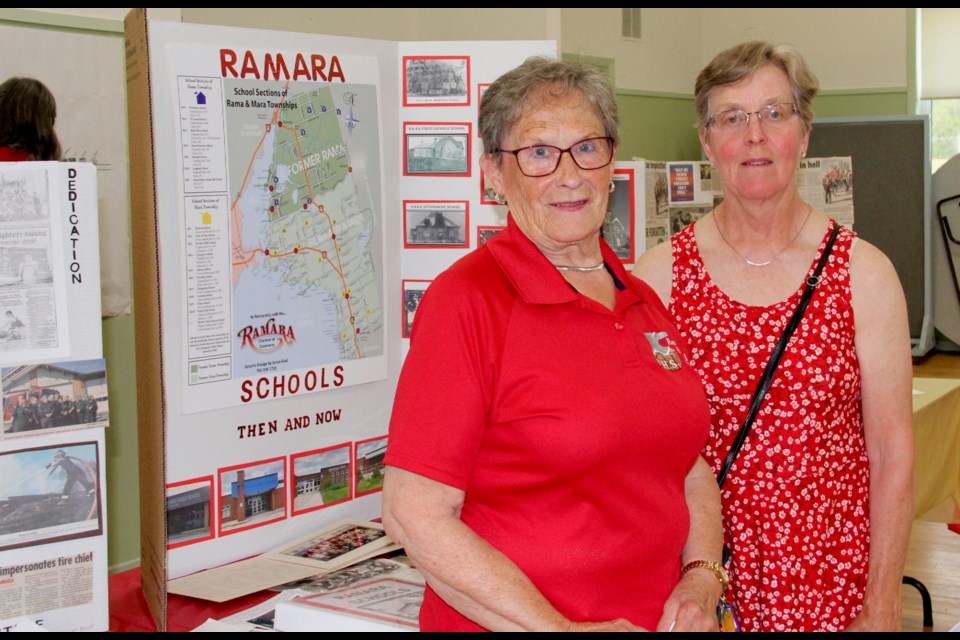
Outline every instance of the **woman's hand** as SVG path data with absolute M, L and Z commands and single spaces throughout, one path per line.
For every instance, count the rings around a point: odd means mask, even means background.
M 570 622 L 568 628 L 563 629 L 564 632 L 645 632 L 649 630 L 635 625 L 624 619 L 617 619 L 604 622 L 586 622 L 578 623 Z
M 664 611 L 656 631 L 661 632 L 671 631 L 684 632 L 707 632 L 720 630 L 716 614 L 716 609 L 720 595 L 720 585 L 715 576 L 708 571 L 699 571 L 695 570 L 687 573 L 676 586 L 664 606 Z
M 873 611 L 867 605 L 861 613 L 844 631 L 851 632 L 862 632 L 883 631 L 900 632 L 902 629 L 902 619 L 900 603 L 901 602 L 897 601 L 879 611 Z

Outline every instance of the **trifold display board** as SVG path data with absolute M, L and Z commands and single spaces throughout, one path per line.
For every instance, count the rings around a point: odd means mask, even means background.
M 0 386 L 3 403 L 0 434 L 0 626 L 1 630 L 102 631 L 108 630 L 107 531 L 104 436 L 109 420 L 109 398 L 102 350 L 97 189 L 96 167 L 89 163 L 25 162 L 0 164 Z
M 854 228 L 861 237 L 880 248 L 891 260 L 900 278 L 907 299 L 913 356 L 918 357 L 927 353 L 935 343 L 932 295 L 932 258 L 931 178 L 929 144 L 929 118 L 925 116 L 878 116 L 861 118 L 824 118 L 814 120 L 808 151 L 810 157 L 851 156 L 854 180 L 853 197 L 856 220 Z
M 264 552 L 346 518 L 371 519 L 380 517 L 383 457 L 393 396 L 405 346 L 405 286 L 416 282 L 422 288 L 445 267 L 477 246 L 483 230 L 503 227 L 506 210 L 485 199 L 478 160 L 477 107 L 483 87 L 531 55 L 557 56 L 555 42 L 398 42 L 151 21 L 144 9 L 133 9 L 126 19 L 126 36 L 136 310 L 143 589 L 159 629 L 166 628 L 166 581 Z M 423 402 L 443 389 L 423 389 Z

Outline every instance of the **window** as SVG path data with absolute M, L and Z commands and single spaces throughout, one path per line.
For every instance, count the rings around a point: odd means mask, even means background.
M 924 112 L 930 115 L 931 133 L 931 171 L 934 172 L 948 160 L 960 152 L 960 99 L 934 99 L 923 101 Z
M 622 35 L 628 38 L 641 39 L 641 8 L 622 8 Z
M 920 85 L 921 111 L 930 116 L 931 132 L 931 168 L 934 172 L 948 160 L 960 152 L 960 74 L 956 74 L 956 61 L 960 52 L 960 44 L 955 36 L 960 24 L 960 8 L 924 8 L 920 10 L 920 58 L 921 64 Z

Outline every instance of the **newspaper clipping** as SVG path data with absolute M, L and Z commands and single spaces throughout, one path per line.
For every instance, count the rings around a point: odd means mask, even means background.
M 54 270 L 51 260 L 51 202 L 47 171 L 39 169 L 34 171 L 0 172 L 0 352 L 54 348 L 58 346 L 57 316 L 57 301 L 54 286 Z

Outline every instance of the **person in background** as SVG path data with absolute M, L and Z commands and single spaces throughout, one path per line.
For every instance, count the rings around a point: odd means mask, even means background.
M 731 549 L 731 592 L 745 631 L 900 630 L 900 587 L 912 520 L 912 360 L 905 298 L 894 266 L 881 251 L 843 226 L 802 321 L 790 341 L 752 429 L 726 479 L 722 492 L 725 540 Z M 836 222 L 801 199 L 793 177 L 808 147 L 818 82 L 794 49 L 753 40 L 719 53 L 698 75 L 695 94 L 700 139 L 705 154 L 722 178 L 723 199 L 712 212 L 639 258 L 633 271 L 658 291 L 689 348 L 690 357 L 708 392 L 713 425 L 704 456 L 718 473 L 744 418 L 754 390 Z
M 54 96 L 44 84 L 33 78 L 13 77 L 0 84 L 0 162 L 62 160 L 61 147 L 54 127 L 56 118 L 56 102 Z
M 479 125 L 484 151 L 479 165 L 509 209 L 506 229 L 438 275 L 423 295 L 414 320 L 410 348 L 403 365 L 390 422 L 383 496 L 383 525 L 425 575 L 428 587 L 420 614 L 420 630 L 717 630 L 716 608 L 727 578 L 719 564 L 721 543 L 718 487 L 701 454 L 709 426 L 708 404 L 695 372 L 684 363 L 679 336 L 654 291 L 629 274 L 600 234 L 613 184 L 613 159 L 619 137 L 615 97 L 602 72 L 591 66 L 533 57 L 489 85 L 480 104 Z

